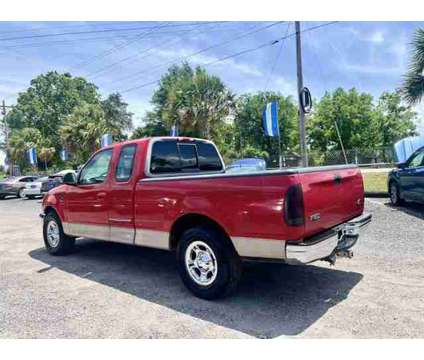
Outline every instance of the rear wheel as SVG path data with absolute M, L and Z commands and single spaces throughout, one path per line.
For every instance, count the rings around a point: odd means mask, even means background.
M 65 255 L 69 253 L 73 250 L 75 242 L 75 238 L 68 236 L 63 232 L 63 228 L 60 220 L 56 213 L 50 212 L 44 217 L 43 232 L 44 241 L 46 249 L 50 254 L 55 255 Z
M 186 287 L 196 296 L 205 299 L 214 299 L 228 295 L 233 292 L 236 288 L 241 276 L 241 261 L 233 248 L 229 246 L 227 240 L 223 234 L 215 229 L 203 227 L 197 227 L 188 230 L 183 233 L 177 248 L 177 257 L 179 272 L 182 279 Z
M 398 186 L 396 182 L 391 182 L 389 188 L 390 202 L 391 200 L 392 205 L 397 206 L 401 205 L 402 204 L 402 200 L 400 197 L 399 187 Z

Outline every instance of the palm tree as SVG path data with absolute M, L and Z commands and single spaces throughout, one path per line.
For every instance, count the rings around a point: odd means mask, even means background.
M 424 93 L 424 28 L 419 28 L 421 29 L 417 29 L 414 35 L 412 43 L 413 48 L 409 70 L 405 76 L 404 82 L 402 88 L 402 92 L 405 99 L 411 105 L 419 103 Z
M 90 154 L 98 149 L 100 144 L 100 138 L 107 130 L 105 123 L 103 111 L 99 105 L 84 103 L 74 109 L 74 111 L 68 116 L 59 130 L 60 136 L 67 149 L 69 150 L 74 161 L 79 164 L 87 160 Z

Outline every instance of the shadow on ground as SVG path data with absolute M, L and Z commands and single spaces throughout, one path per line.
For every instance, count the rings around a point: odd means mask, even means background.
M 409 202 L 405 202 L 402 206 L 394 206 L 390 203 L 389 199 L 388 201 L 384 203 L 384 205 L 394 210 L 402 211 L 403 212 L 409 215 L 416 217 L 420 219 L 424 219 L 424 205 L 416 203 Z
M 271 338 L 282 335 L 295 335 L 305 330 L 325 314 L 327 310 L 345 299 L 351 290 L 362 278 L 362 274 L 312 266 L 289 266 L 278 264 L 245 263 L 243 277 L 237 293 L 231 297 L 216 301 L 206 301 L 194 297 L 186 290 L 179 278 L 173 253 L 153 249 L 139 248 L 118 244 L 88 240 L 78 240 L 76 252 L 66 257 L 55 257 L 50 255 L 42 248 L 31 251 L 30 256 L 45 263 L 47 267 L 38 272 L 46 272 L 53 268 L 77 275 L 161 305 L 185 314 L 254 336 L 264 338 Z

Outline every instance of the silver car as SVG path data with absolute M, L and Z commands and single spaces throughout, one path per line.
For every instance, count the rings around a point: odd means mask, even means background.
M 31 182 L 27 182 L 24 191 L 24 196 L 28 198 L 29 199 L 33 199 L 38 196 L 43 196 L 43 192 L 42 194 L 41 189 L 43 183 L 49 181 L 49 177 L 47 176 L 45 177 L 38 178 Z
M 6 196 L 11 195 L 17 196 L 21 198 L 25 197 L 24 191 L 26 184 L 34 182 L 38 178 L 35 176 L 17 176 L 15 177 L 10 177 L 0 181 L 0 199 L 4 199 Z

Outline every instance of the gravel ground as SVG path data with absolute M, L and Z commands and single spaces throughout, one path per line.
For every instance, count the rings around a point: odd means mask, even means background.
M 424 337 L 424 208 L 417 206 L 395 209 L 389 206 L 387 199 L 367 199 L 366 204 L 367 211 L 373 213 L 373 222 L 356 247 L 354 259 L 339 259 L 334 267 L 322 262 L 307 266 L 292 266 L 252 263 L 246 264 L 239 290 L 233 297 L 213 302 L 197 299 L 187 292 L 177 274 L 173 254 L 156 250 L 88 240 L 79 240 L 75 253 L 66 257 L 50 257 L 43 249 L 39 213 L 40 201 L 9 198 L 0 202 L 0 337 L 5 338 L 232 338 L 250 337 L 270 338 L 291 336 L 313 338 L 397 338 Z

